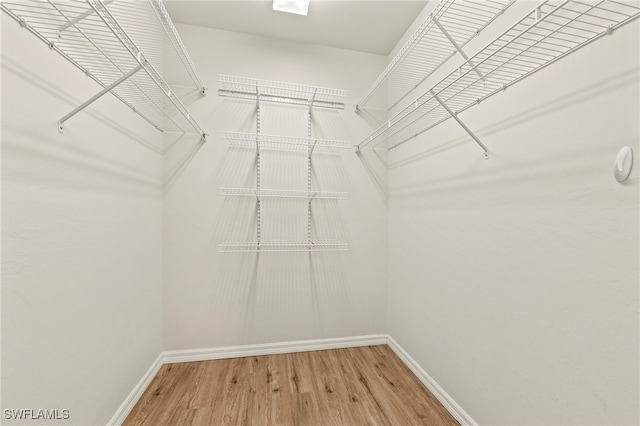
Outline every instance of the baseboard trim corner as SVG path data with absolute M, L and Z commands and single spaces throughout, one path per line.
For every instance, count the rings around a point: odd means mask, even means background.
M 356 336 L 337 338 L 294 341 L 222 347 L 215 347 L 209 348 L 167 351 L 163 352 L 163 363 L 172 363 L 202 361 L 231 358 L 300 352 L 343 348 L 374 345 L 387 344 L 387 334 L 374 335 Z
M 137 384 L 125 399 L 116 412 L 107 424 L 109 426 L 118 426 L 122 424 L 149 385 L 163 364 L 163 356 L 161 352 Z
M 478 424 L 469 414 L 465 412 L 459 404 L 428 374 L 390 335 L 387 335 L 387 344 L 405 364 L 429 390 L 461 425 L 477 426 Z
M 335 338 L 234 346 L 182 350 L 164 351 L 159 355 L 123 402 L 107 424 L 111 426 L 118 426 L 122 424 L 158 372 L 162 365 L 170 363 L 201 361 L 242 357 L 289 353 L 387 344 L 415 375 L 456 419 L 462 425 L 477 426 L 478 424 L 392 337 L 386 334 L 369 335 Z

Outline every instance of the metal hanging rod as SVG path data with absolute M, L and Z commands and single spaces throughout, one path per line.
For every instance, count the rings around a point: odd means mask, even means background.
M 513 4 L 515 0 L 472 1 L 468 0 L 441 0 L 432 12 L 415 31 L 368 90 L 356 106 L 356 110 L 362 108 L 378 93 L 388 96 L 387 105 L 389 110 L 395 106 L 457 52 L 464 54 L 462 48 Z
M 271 135 L 258 135 L 251 133 L 229 132 L 222 132 L 222 139 L 228 140 L 231 146 L 246 147 L 255 149 L 257 143 L 261 149 L 265 149 L 287 151 L 308 151 L 310 145 L 314 145 L 314 152 L 336 152 L 353 147 L 350 142 L 337 140 L 313 139 Z
M 586 2 L 570 0 L 558 2 L 546 0 L 455 70 L 396 114 L 361 142 L 357 147 L 385 145 L 390 150 L 412 139 L 448 119 L 479 103 L 586 45 L 612 32 L 617 28 L 640 16 L 640 7 L 635 3 L 627 3 L 610 0 L 602 0 L 595 2 Z
M 219 245 L 219 252 L 231 253 L 254 252 L 304 252 L 345 251 L 349 250 L 348 244 L 342 241 L 324 240 L 308 240 L 304 241 L 227 241 Z
M 204 93 L 201 83 L 184 47 L 160 0 L 135 1 L 91 0 L 9 0 L 0 3 L 0 8 L 101 86 L 100 96 L 110 92 L 158 130 L 185 133 L 197 133 L 204 139 L 206 134 L 179 99 L 176 93 L 157 70 L 168 70 L 180 88 L 185 82 L 191 87 Z M 92 98 L 61 119 L 62 123 L 91 103 L 96 97 Z
M 233 196 L 265 197 L 284 198 L 301 198 L 310 200 L 315 199 L 347 199 L 347 192 L 340 192 L 296 190 L 263 189 L 237 188 L 219 187 L 220 195 Z
M 224 75 L 219 75 L 219 95 L 229 97 L 245 99 L 257 99 L 258 94 L 261 102 L 265 101 L 307 106 L 308 108 L 317 107 L 343 109 L 345 105 L 343 100 L 347 94 L 345 90 L 303 85 L 292 83 Z

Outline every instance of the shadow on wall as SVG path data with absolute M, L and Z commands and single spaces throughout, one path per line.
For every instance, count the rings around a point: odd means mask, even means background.
M 485 138 L 490 150 L 490 160 L 484 160 L 481 151 L 472 146 L 478 157 L 466 161 L 467 167 L 442 168 L 442 172 L 428 179 L 400 185 L 390 188 L 390 196 L 397 201 L 406 201 L 416 207 L 432 205 L 428 199 L 437 194 L 453 194 L 461 191 L 470 192 L 494 185 L 498 187 L 515 187 L 519 184 L 555 179 L 559 186 L 571 180 L 580 180 L 587 177 L 597 170 L 604 179 L 597 184 L 602 186 L 601 191 L 613 180 L 611 173 L 617 148 L 626 145 L 637 146 L 637 139 L 600 140 L 603 143 L 590 143 L 587 148 L 583 143 L 593 137 L 578 117 L 558 130 L 549 119 L 558 120 L 567 109 L 595 102 L 600 96 L 609 96 L 619 90 L 626 90 L 637 83 L 638 67 L 618 75 L 553 99 L 544 101 L 529 109 L 493 122 L 477 130 L 477 134 L 481 139 Z M 426 167 L 420 163 L 440 153 L 475 145 L 468 135 L 435 142 L 429 141 L 427 149 L 389 164 L 389 170 L 411 167 Z M 521 199 L 501 199 L 497 196 L 476 199 L 477 207 L 485 205 L 495 208 L 504 204 L 534 205 L 549 196 L 545 188 L 539 188 L 542 197 L 537 202 L 535 193 L 522 194 Z M 525 146 L 518 147 L 519 156 L 514 160 L 511 148 L 507 144 L 529 144 L 530 150 Z M 530 129 L 521 126 L 533 126 L 533 133 L 528 133 L 525 142 L 512 137 Z M 627 186 L 636 185 L 640 180 L 636 174 L 622 185 Z M 463 205 L 464 201 L 456 201 L 455 197 L 449 197 L 450 205 Z M 440 126 L 457 125 L 452 120 Z M 504 160 L 505 155 L 513 157 L 508 162 Z M 465 152 L 463 156 L 473 155 Z
M 366 171 L 371 178 L 385 205 L 387 205 L 388 193 L 387 170 L 387 154 L 386 149 L 372 148 L 363 148 L 356 153 Z
M 386 122 L 388 118 L 388 110 L 381 108 L 361 108 L 356 111 L 356 115 L 363 119 L 372 130 L 376 129 Z
M 174 139 L 169 150 L 165 153 L 164 182 L 164 193 L 168 193 L 192 160 L 193 160 L 198 152 L 205 142 L 197 135 L 170 135 L 169 137 Z
M 75 123 L 69 122 L 64 134 L 57 133 L 57 122 L 59 116 L 49 115 L 50 122 L 30 119 L 28 114 L 13 118 L 9 114 L 10 108 L 6 108 L 2 128 L 2 147 L 5 157 L 14 159 L 4 163 L 3 178 L 21 184 L 34 180 L 52 188 L 75 189 L 108 195 L 127 195 L 138 198 L 156 198 L 162 184 L 158 176 L 114 155 L 112 146 L 105 146 L 105 137 L 113 138 L 111 145 L 133 148 L 140 144 L 144 153 L 148 149 L 152 159 L 161 159 L 155 154 L 162 152 L 153 142 L 104 115 L 87 108 L 74 118 L 80 122 Z M 16 79 L 20 79 L 42 91 L 47 99 L 40 99 L 41 103 L 61 100 L 73 108 L 81 103 L 63 90 L 3 56 L 2 61 L 2 72 Z M 97 139 L 87 138 L 87 129 L 96 121 L 113 130 L 110 135 Z M 152 134 L 155 130 L 144 123 L 142 133 Z M 24 105 L 12 106 L 13 116 L 23 109 Z
M 204 96 L 200 89 L 196 89 L 189 87 L 182 87 L 174 85 L 172 89 L 176 95 L 181 101 L 185 106 L 189 106 L 195 102 L 199 100 Z M 207 92 L 207 96 L 209 95 Z
M 206 145 L 216 146 L 221 144 L 221 130 L 216 128 L 214 132 L 208 135 L 206 142 L 201 140 L 200 136 L 196 134 L 187 134 L 165 133 L 164 140 L 164 176 L 165 194 L 169 192 L 198 153 Z M 241 100 L 231 100 L 225 99 L 222 103 L 218 103 L 212 110 L 205 113 L 204 122 L 208 123 L 215 122 L 227 123 L 236 121 L 238 116 L 247 117 L 240 125 L 243 131 L 252 131 L 251 126 L 255 119 L 251 120 L 251 114 L 254 113 L 255 103 Z M 234 176 L 243 169 L 238 170 L 238 166 L 247 163 L 225 162 L 219 168 L 213 163 L 210 169 L 217 174 L 211 178 L 216 179 L 218 175 L 225 176 Z M 200 92 L 193 93 L 193 101 L 201 99 Z
M 3 71 L 21 79 L 55 98 L 65 102 L 69 105 L 69 112 L 87 100 L 85 99 L 78 99 L 53 85 L 48 81 L 42 78 L 31 70 L 25 68 L 9 58 L 2 56 L 2 67 Z M 83 114 L 89 115 L 92 119 L 96 120 L 120 133 L 129 140 L 134 141 L 147 148 L 157 153 L 162 154 L 163 150 L 161 146 L 156 145 L 147 139 L 133 132 L 128 128 L 117 121 L 103 114 L 97 112 L 90 106 L 82 110 Z M 57 121 L 62 117 L 51 115 L 51 128 L 57 136 Z M 73 117 L 65 125 L 67 133 L 71 129 Z M 96 84 L 96 93 L 103 88 Z
M 26 176 L 30 179 L 37 179 L 53 187 L 83 189 L 96 194 L 100 188 L 105 194 L 119 195 L 126 194 L 138 198 L 148 197 L 154 199 L 161 190 L 161 182 L 157 177 L 125 164 L 97 155 L 89 150 L 83 150 L 73 146 L 48 139 L 42 139 L 40 134 L 24 128 L 16 128 L 4 125 L 3 129 L 2 144 L 3 153 L 7 158 L 11 157 L 18 160 L 10 163 L 14 167 L 6 166 L 3 172 L 3 179 L 10 180 L 14 178 L 17 183 L 23 182 Z M 91 176 L 90 180 L 77 178 L 82 175 Z M 51 175 L 51 170 L 55 171 L 56 177 Z
M 292 340 L 304 338 L 304 335 L 296 334 L 296 330 L 309 330 L 323 336 L 332 336 L 332 324 L 353 322 L 353 299 L 346 281 L 342 254 L 338 252 L 274 252 L 248 253 L 225 253 L 220 272 L 219 278 L 213 281 L 214 293 L 210 295 L 226 306 L 247 313 L 242 318 L 243 342 L 254 342 L 278 325 L 285 334 L 279 337 Z
M 357 156 L 360 160 L 366 171 L 372 180 L 384 203 L 387 204 L 388 194 L 387 167 L 387 151 L 385 147 L 364 147 L 356 152 Z M 372 131 L 382 125 L 388 118 L 387 110 L 380 108 L 371 107 L 367 108 L 361 108 L 356 111 L 356 115 L 363 119 Z M 354 142 L 356 146 L 363 141 L 358 140 Z
M 637 80 L 638 68 L 620 74 L 610 79 L 603 80 L 581 89 L 544 102 L 535 107 L 478 129 L 474 129 L 474 133 L 481 139 L 485 137 L 517 126 L 541 117 L 556 114 L 566 108 L 581 103 L 590 101 L 599 96 L 635 83 Z M 443 142 L 435 146 L 431 146 L 419 153 L 395 162 L 388 165 L 389 169 L 395 169 L 428 158 L 472 141 L 470 137 L 466 136 Z M 416 142 L 414 139 L 406 143 Z

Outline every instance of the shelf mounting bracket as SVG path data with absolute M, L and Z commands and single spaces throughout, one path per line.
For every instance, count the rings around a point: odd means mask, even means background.
M 313 104 L 314 103 L 317 92 L 318 89 L 316 87 L 311 98 L 309 102 L 308 114 L 311 115 Z
M 58 123 L 58 131 L 63 134 L 64 128 L 64 123 L 69 119 L 82 110 L 107 93 L 112 91 L 116 87 L 126 80 L 128 79 L 141 69 L 143 68 L 143 64 L 140 64 L 133 69 L 108 86 L 104 87 L 105 88 L 60 119 Z
M 456 113 L 449 108 L 438 96 L 438 95 L 431 91 L 432 95 L 445 110 L 449 113 L 452 118 L 458 122 L 458 123 L 485 152 L 484 156 L 486 160 L 489 158 L 488 149 L 479 139 L 459 118 Z
M 434 16 L 432 20 L 453 46 L 456 50 L 465 60 L 471 67 L 475 67 L 474 63 L 470 61 L 470 59 L 468 56 L 451 36 L 447 31 L 440 23 L 436 17 Z M 481 80 L 485 81 L 485 76 L 476 68 L 473 69 L 477 73 Z

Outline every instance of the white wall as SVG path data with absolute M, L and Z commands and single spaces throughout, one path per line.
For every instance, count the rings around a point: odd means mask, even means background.
M 162 350 L 162 156 L 156 151 L 162 142 L 161 134 L 109 94 L 68 121 L 64 135 L 56 131 L 57 120 L 99 90 L 97 85 L 3 13 L 2 18 L 2 385 L 2 409 L 69 409 L 70 419 L 65 424 L 88 425 L 106 423 Z
M 221 254 L 216 246 L 226 239 L 251 239 L 255 231 L 254 200 L 219 197 L 218 186 L 254 186 L 253 152 L 229 148 L 220 131 L 255 131 L 254 103 L 220 98 L 216 93 L 218 73 L 270 79 L 348 89 L 346 111 L 315 110 L 314 136 L 358 142 L 375 126 L 375 113 L 354 114 L 351 108 L 384 66 L 384 57 L 182 25 L 178 31 L 211 92 L 206 99 L 193 98 L 192 111 L 211 136 L 204 146 L 185 136 L 162 158 L 153 147 L 172 144 L 116 100 L 106 97 L 68 122 L 64 136 L 55 131 L 56 120 L 96 91 L 96 85 L 3 14 L 2 41 L 2 408 L 68 408 L 74 424 L 105 424 L 163 347 L 172 350 L 389 332 L 475 420 L 482 424 L 638 424 L 638 281 L 638 167 L 627 184 L 617 184 L 611 175 L 612 161 L 621 145 L 639 149 L 638 23 L 627 26 L 461 115 L 491 149 L 489 161 L 453 121 L 446 123 L 389 153 L 388 195 L 384 153 L 370 150 L 314 158 L 314 181 L 321 190 L 347 190 L 350 200 L 314 204 L 314 231 L 321 238 L 344 238 L 352 247 L 347 253 Z M 264 238 L 304 238 L 304 208 L 298 200 L 264 202 Z M 305 189 L 305 155 L 269 152 L 263 155 L 263 187 Z M 306 136 L 304 109 L 264 104 L 262 132 Z
M 218 73 L 307 84 L 349 90 L 346 110 L 314 109 L 313 136 L 355 142 L 371 130 L 367 120 L 354 114 L 352 106 L 384 66 L 385 57 L 331 48 L 295 43 L 179 24 L 178 30 L 196 66 L 209 89 L 208 97 L 194 105 L 194 112 L 210 135 L 210 140 L 201 146 L 194 140 L 170 150 L 165 157 L 164 349 L 182 349 L 385 333 L 386 315 L 386 209 L 381 160 L 375 156 L 360 160 L 353 150 L 337 155 L 318 155 L 314 157 L 314 189 L 329 191 L 348 191 L 349 199 L 345 201 L 314 201 L 314 232 L 317 238 L 346 240 L 351 246 L 350 252 L 233 254 L 218 253 L 218 244 L 228 239 L 255 239 L 255 200 L 219 196 L 219 186 L 255 187 L 255 151 L 232 149 L 220 137 L 222 131 L 255 132 L 255 103 L 221 97 L 216 94 Z M 304 200 L 263 200 L 263 239 L 306 239 L 306 206 Z M 306 189 L 306 155 L 293 153 L 264 152 L 262 163 L 262 187 L 277 189 Z M 306 137 L 307 129 L 305 108 L 263 103 L 261 133 Z
M 639 65 L 638 24 L 637 20 L 460 115 L 490 149 L 491 159 L 484 160 L 481 150 L 452 119 L 389 153 L 389 285 L 388 332 L 479 424 L 638 424 L 639 324 L 639 229 L 638 168 L 635 164 L 629 182 L 619 185 L 612 176 L 613 161 L 619 148 L 629 144 L 640 155 Z

